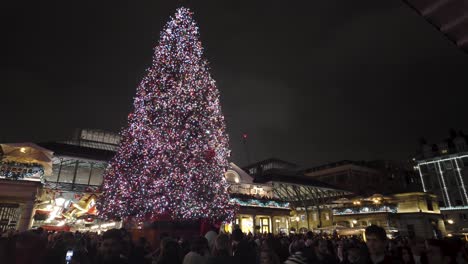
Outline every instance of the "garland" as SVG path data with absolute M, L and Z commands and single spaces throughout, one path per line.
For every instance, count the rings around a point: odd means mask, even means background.
M 0 162 L 0 177 L 10 178 L 15 180 L 33 177 L 38 175 L 42 179 L 44 172 L 43 166 L 37 163 L 21 163 L 11 161 L 7 162 Z

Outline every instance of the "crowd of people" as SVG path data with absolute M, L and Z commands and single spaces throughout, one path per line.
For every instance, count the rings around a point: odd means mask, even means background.
M 263 234 L 259 235 L 245 234 L 238 228 L 233 230 L 232 234 L 217 233 L 212 230 L 203 236 L 187 240 L 162 234 L 158 248 L 152 248 L 146 239 L 142 237 L 133 242 L 130 232 L 124 229 L 111 229 L 100 235 L 94 233 L 50 232 L 40 229 L 19 233 L 11 232 L 3 233 L 0 242 L 0 263 L 31 264 L 184 264 L 229 264 L 233 263 L 250 264 L 301 264 L 308 263 L 331 264 L 345 263 L 370 264 L 382 263 L 437 264 L 468 263 L 467 246 L 462 240 L 453 239 L 437 240 L 439 239 L 401 238 L 388 240 L 384 228 L 373 225 L 365 229 L 365 241 L 359 237 L 326 236 L 312 233 L 283 235 Z

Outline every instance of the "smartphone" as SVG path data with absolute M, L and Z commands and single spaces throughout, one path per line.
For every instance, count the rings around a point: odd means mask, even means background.
M 71 263 L 72 258 L 73 256 L 73 252 L 74 254 L 73 250 L 68 250 L 66 254 L 66 258 L 65 259 L 67 264 Z

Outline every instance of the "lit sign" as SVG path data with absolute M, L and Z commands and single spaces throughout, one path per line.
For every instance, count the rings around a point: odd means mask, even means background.
M 233 203 L 239 204 L 239 205 L 243 206 L 260 207 L 271 208 L 290 209 L 289 207 L 289 203 L 288 202 L 284 202 L 270 201 L 272 200 L 266 201 L 262 201 L 255 199 L 242 200 L 237 198 L 232 198 L 229 200 Z
M 29 163 L 7 162 L 0 162 L 0 178 L 15 180 L 43 181 L 44 169 L 42 165 L 35 163 Z
M 345 215 L 360 214 L 381 213 L 386 213 L 384 212 L 393 213 L 397 213 L 397 209 L 396 206 L 389 206 L 385 205 L 385 206 L 376 207 L 372 207 L 352 208 L 345 208 L 333 209 L 333 215 Z

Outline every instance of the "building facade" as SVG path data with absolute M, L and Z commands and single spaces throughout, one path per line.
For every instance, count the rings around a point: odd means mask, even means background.
M 417 236 L 425 238 L 442 237 L 446 234 L 445 226 L 443 218 L 438 207 L 437 199 L 435 195 L 419 192 L 388 195 L 390 196 L 374 195 L 366 198 L 352 196 L 334 201 L 331 203 L 323 205 L 320 211 L 315 208 L 309 208 L 309 226 L 317 227 L 312 230 L 317 232 L 336 233 L 339 235 L 362 235 L 366 227 L 373 224 L 385 228 L 389 237 L 399 235 L 411 237 Z M 305 210 L 301 208 L 294 212 L 297 227 L 301 230 L 307 229 L 306 214 Z M 320 220 L 322 227 L 318 228 Z
M 420 152 L 415 158 L 415 170 L 419 173 L 421 184 L 421 188 L 424 192 L 437 194 L 441 208 L 441 211 L 445 219 L 448 233 L 454 235 L 464 235 L 468 234 L 468 219 L 465 218 L 468 214 L 468 194 L 467 190 L 468 174 L 468 157 L 467 138 L 462 131 L 457 133 L 451 129 L 449 138 L 436 144 L 429 144 L 423 139 L 420 146 Z
M 31 143 L 21 143 L 19 144 L 0 144 L 0 232 L 9 229 L 16 229 L 22 231 L 31 228 L 34 208 L 43 190 L 43 185 L 46 176 L 51 173 L 52 161 L 52 157 L 53 153 L 49 150 Z
M 309 168 L 304 171 L 304 175 L 311 177 L 315 179 L 335 186 L 342 189 L 351 191 L 356 194 L 361 195 L 371 195 L 375 193 L 386 194 L 414 191 L 419 190 L 419 180 L 411 165 L 406 162 L 400 162 L 380 160 L 370 161 L 356 161 L 344 160 Z

